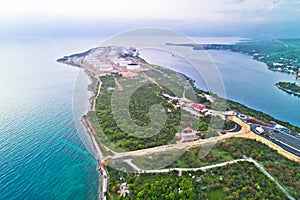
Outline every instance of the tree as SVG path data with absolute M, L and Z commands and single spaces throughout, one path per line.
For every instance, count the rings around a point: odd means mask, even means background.
M 205 122 L 199 122 L 198 129 L 200 131 L 207 131 L 209 127 L 209 125 Z

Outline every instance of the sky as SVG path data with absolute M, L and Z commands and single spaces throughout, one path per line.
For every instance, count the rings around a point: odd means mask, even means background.
M 148 0 L 146 1 L 140 0 L 32 0 L 10 0 L 1 2 L 0 11 L 0 24 L 1 30 L 0 37 L 44 36 L 88 36 L 94 34 L 110 34 L 134 28 L 147 27 L 161 27 L 174 29 L 192 35 L 245 35 L 257 32 L 268 34 L 272 34 L 279 33 L 283 34 L 300 32 L 300 0 Z

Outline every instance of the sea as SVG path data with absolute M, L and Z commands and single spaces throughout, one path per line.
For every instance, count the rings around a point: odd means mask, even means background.
M 87 90 L 90 80 L 84 74 L 82 69 L 57 63 L 55 59 L 71 54 L 81 52 L 100 45 L 105 38 L 100 37 L 96 38 L 80 38 L 38 39 L 14 40 L 0 43 L 0 199 L 96 199 L 99 185 L 99 175 L 97 171 L 97 163 L 86 132 L 80 120 L 81 116 L 87 112 L 91 93 Z M 208 51 L 209 55 L 216 65 L 221 73 L 226 91 L 226 97 L 267 113 L 277 118 L 291 123 L 300 126 L 300 109 L 299 98 L 277 89 L 274 85 L 277 81 L 293 81 L 292 75 L 269 71 L 264 64 L 256 61 L 250 57 L 241 54 L 218 51 Z M 203 87 L 200 77 L 195 76 L 188 63 L 178 56 L 170 56 L 170 53 L 165 53 L 154 50 L 147 50 L 142 52 L 142 56 L 151 62 L 161 64 L 186 74 L 194 78 L 199 87 Z M 230 42 L 232 38 L 208 39 L 217 42 Z M 200 41 L 204 41 L 208 38 L 199 38 Z
M 91 94 L 86 88 L 90 82 L 80 69 L 55 62 L 57 58 L 97 46 L 102 39 L 98 38 L 91 39 L 71 38 L 73 39 L 47 40 L 30 40 L 12 41 L 0 44 L 0 199 L 95 199 L 98 192 L 99 175 L 97 171 L 97 162 L 87 140 L 86 133 L 79 119 L 87 110 L 89 105 L 88 100 Z M 80 98 L 80 104 L 74 105 L 74 98 Z M 76 112 L 72 111 L 76 105 Z
M 211 50 L 205 51 L 210 60 L 208 65 L 207 60 L 193 59 L 193 63 L 203 68 L 199 70 L 186 59 L 179 55 L 175 55 L 171 52 L 159 49 L 144 49 L 140 51 L 143 58 L 150 63 L 160 65 L 182 73 L 190 77 L 195 80 L 195 84 L 198 88 L 215 93 L 224 98 L 238 102 L 252 108 L 270 115 L 277 119 L 291 123 L 293 125 L 300 127 L 300 97 L 292 94 L 289 94 L 277 88 L 275 84 L 280 81 L 294 82 L 299 84 L 300 80 L 296 80 L 294 75 L 280 72 L 272 71 L 267 68 L 266 64 L 255 60 L 250 56 L 238 53 L 227 51 Z M 210 88 L 207 83 L 211 83 L 215 81 L 213 77 L 208 76 L 204 77 L 200 72 L 210 71 L 210 66 L 215 66 L 220 76 L 220 87 L 225 90 L 219 93 L 217 89 Z M 177 47 L 183 50 L 189 51 L 184 47 Z

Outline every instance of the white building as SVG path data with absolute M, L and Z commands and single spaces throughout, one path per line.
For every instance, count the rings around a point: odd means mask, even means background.
M 283 64 L 281 63 L 274 62 L 273 65 L 276 66 L 283 66 Z
M 113 62 L 121 67 L 127 67 L 127 65 L 132 63 L 132 61 L 130 60 L 125 60 L 124 58 L 120 58 L 117 60 Z
M 265 131 L 264 130 L 261 126 L 257 127 L 255 129 L 257 133 L 261 134 Z
M 127 68 L 126 66 L 127 70 L 139 70 L 140 68 L 140 64 L 135 63 L 134 63 L 127 64 Z
M 197 132 L 193 130 L 189 125 L 188 127 L 184 128 L 186 129 L 183 129 L 181 133 L 180 132 L 181 142 L 183 142 L 194 141 L 199 139 L 199 136 L 196 134 Z

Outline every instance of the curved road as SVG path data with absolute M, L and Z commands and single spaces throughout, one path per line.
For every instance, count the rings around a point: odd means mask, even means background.
M 266 130 L 265 131 L 269 132 L 271 137 L 268 137 L 261 134 L 258 134 L 255 129 L 261 125 L 253 124 L 252 124 L 246 121 L 250 117 L 242 118 L 240 117 L 240 113 L 237 113 L 235 117 L 242 121 L 242 123 L 246 124 L 250 127 L 250 131 L 257 135 L 266 139 L 270 141 L 283 149 L 288 152 L 300 158 L 300 137 L 298 134 L 292 133 L 286 133 L 282 131 L 275 131 L 272 127 L 268 127 L 264 126 L 262 127 Z
M 154 170 L 145 170 L 141 169 L 133 163 L 132 164 L 131 159 L 124 160 L 124 161 L 140 173 L 167 173 L 171 171 L 196 171 L 202 170 L 200 171 L 205 171 L 209 169 L 216 168 L 224 166 L 229 165 L 240 162 L 248 162 L 252 163 L 266 176 L 277 185 L 280 190 L 284 193 L 287 198 L 291 200 L 295 200 L 295 198 L 291 196 L 290 195 L 281 184 L 277 181 L 264 169 L 262 165 L 261 165 L 255 160 L 251 158 L 246 158 L 238 159 L 221 163 L 217 164 L 210 165 L 202 167 L 196 168 L 173 168 Z

